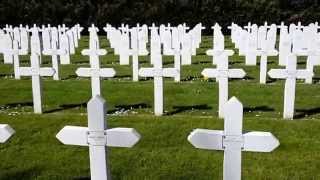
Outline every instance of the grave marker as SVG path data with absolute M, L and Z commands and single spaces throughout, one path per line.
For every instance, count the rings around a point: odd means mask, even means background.
M 296 83 L 296 79 L 304 79 L 313 76 L 313 72 L 312 72 L 308 70 L 297 70 L 297 56 L 293 54 L 292 54 L 288 56 L 288 57 L 286 69 L 271 69 L 268 73 L 268 75 L 272 78 L 281 79 L 285 79 L 284 101 L 284 107 L 283 118 L 286 119 L 293 119 L 294 115 L 294 109 L 295 95 Z
M 64 49 L 58 49 L 58 40 L 57 33 L 53 33 L 51 43 L 51 45 L 46 48 L 51 48 L 49 49 L 44 49 L 43 52 L 44 55 L 48 55 L 52 56 L 52 64 L 53 68 L 55 71 L 55 73 L 53 77 L 54 80 L 58 80 L 60 79 L 59 74 L 59 61 L 58 56 L 61 56 L 67 54 L 67 51 Z
M 17 40 L 13 40 L 13 47 L 11 49 L 7 49 L 6 48 L 5 53 L 13 56 L 13 60 L 14 72 L 15 79 L 19 79 L 21 78 L 20 75 L 20 66 L 19 55 L 26 55 L 28 54 L 27 50 L 21 49 L 19 49 L 18 41 Z
M 223 108 L 226 103 L 227 103 L 228 99 L 228 79 L 231 78 L 242 78 L 247 74 L 242 70 L 244 69 L 229 69 L 228 66 L 228 56 L 231 56 L 235 53 L 231 50 L 218 50 L 214 52 L 216 58 L 216 62 L 217 66 L 216 69 L 208 68 L 204 69 L 201 74 L 206 78 L 216 78 L 219 84 L 219 118 L 224 118 L 224 113 L 223 115 L 224 110 Z
M 77 75 L 81 77 L 91 77 L 91 79 L 92 97 L 94 97 L 97 95 L 101 95 L 101 87 L 100 83 L 101 77 L 113 77 L 115 76 L 115 72 L 113 68 L 100 68 L 100 64 L 99 57 L 107 54 L 107 51 L 104 49 L 99 49 L 99 45 L 96 38 L 95 40 L 90 40 L 90 42 L 89 49 L 86 49 L 81 52 L 83 56 L 89 56 L 90 60 L 90 63 L 91 67 L 89 68 L 78 68 L 76 72 Z
M 135 129 L 131 128 L 119 128 L 107 129 L 106 114 L 106 104 L 104 99 L 97 95 L 91 99 L 88 103 L 87 107 L 88 115 L 88 127 L 69 126 L 65 126 L 56 136 L 59 141 L 66 145 L 89 146 L 90 165 L 91 179 L 94 180 L 105 180 L 110 179 L 109 169 L 107 161 L 107 151 L 106 146 L 111 147 L 126 147 L 130 148 L 134 146 L 140 139 L 140 135 Z
M 139 71 L 139 75 L 143 77 L 153 77 L 154 79 L 154 112 L 156 116 L 159 116 L 163 115 L 163 78 L 166 77 L 176 77 L 179 72 L 174 68 L 162 68 L 162 63 L 161 54 L 156 54 L 152 57 L 156 58 L 153 60 L 154 66 L 153 68 L 141 68 Z
M 31 54 L 30 59 L 31 63 L 31 67 L 20 67 L 20 75 L 23 76 L 31 76 L 32 78 L 32 86 L 33 100 L 34 112 L 40 114 L 42 113 L 42 97 L 41 78 L 43 76 L 53 76 L 55 72 L 56 71 L 52 68 L 48 68 L 40 67 L 40 64 L 39 55 L 36 51 L 32 51 Z M 36 43 L 40 43 L 39 42 L 34 40 L 34 38 L 31 38 L 31 47 L 37 47 Z
M 188 141 L 195 147 L 199 149 L 216 150 L 224 150 L 223 179 L 226 180 L 241 180 L 241 163 L 242 159 L 241 157 L 242 151 L 260 152 L 270 152 L 277 148 L 280 144 L 277 138 L 273 136 L 270 132 L 253 132 L 243 133 L 242 127 L 243 121 L 243 107 L 241 103 L 236 99 L 238 98 L 233 97 L 226 103 L 224 108 L 225 112 L 224 125 L 224 131 L 217 130 L 197 129 L 190 133 L 188 137 Z

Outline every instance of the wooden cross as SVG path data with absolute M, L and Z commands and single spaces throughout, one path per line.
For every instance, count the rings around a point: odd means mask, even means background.
M 242 159 L 241 157 L 242 151 L 259 152 L 270 152 L 277 148 L 280 144 L 277 138 L 273 136 L 270 132 L 248 132 L 243 134 L 242 130 L 243 118 L 243 107 L 241 103 L 237 98 L 233 97 L 228 101 L 225 105 L 224 131 L 217 130 L 197 129 L 190 133 L 188 137 L 188 141 L 195 147 L 199 149 L 216 150 L 220 150 L 224 151 L 223 178 L 225 180 L 241 180 L 241 163 Z
M 130 148 L 134 146 L 140 139 L 140 135 L 135 129 L 131 128 L 119 128 L 107 129 L 106 116 L 106 104 L 104 99 L 99 96 L 95 96 L 89 101 L 87 106 L 88 116 L 88 127 L 69 126 L 65 126 L 56 136 L 59 141 L 66 145 L 89 146 L 90 164 L 91 180 L 106 180 L 111 178 L 109 172 L 109 167 L 107 161 L 107 151 L 106 146 L 111 147 L 126 147 Z
M 154 67 L 152 68 L 141 68 L 139 71 L 139 75 L 143 77 L 154 77 L 154 112 L 156 116 L 160 116 L 163 115 L 163 78 L 166 77 L 176 77 L 178 73 L 180 73 L 177 69 L 173 68 L 162 68 L 162 58 L 161 54 L 156 54 L 152 57 L 156 58 L 152 61 L 154 62 Z
M 87 56 L 89 56 L 90 60 L 90 63 L 91 67 L 89 68 L 79 68 L 77 69 L 76 74 L 81 77 L 91 77 L 91 79 L 92 97 L 94 97 L 97 95 L 101 95 L 101 90 L 100 81 L 101 77 L 113 77 L 115 76 L 115 72 L 113 68 L 100 68 L 100 65 L 99 56 L 107 55 L 107 51 L 104 49 L 99 49 L 99 45 L 96 39 L 94 40 L 90 40 L 90 42 L 89 49 L 86 49 L 82 51 L 82 55 Z
M 20 67 L 20 75 L 23 76 L 31 76 L 32 78 L 32 84 L 33 100 L 34 112 L 40 114 L 42 113 L 42 100 L 41 77 L 44 76 L 52 76 L 55 74 L 55 70 L 52 68 L 41 68 L 40 65 L 39 54 L 36 53 L 38 52 L 32 51 L 31 54 L 30 59 L 31 63 L 31 67 Z M 39 46 L 37 45 L 32 45 L 39 42 L 38 41 L 34 41 L 32 37 L 31 39 L 31 46 Z
M 284 97 L 284 107 L 283 118 L 286 119 L 293 119 L 294 113 L 295 92 L 296 86 L 296 79 L 305 79 L 313 76 L 313 72 L 312 72 L 308 70 L 297 70 L 297 56 L 293 54 L 292 54 L 288 56 L 286 69 L 271 69 L 268 73 L 268 75 L 272 78 L 280 79 L 284 79 L 286 80 L 285 84 Z
M 228 79 L 231 78 L 243 78 L 246 74 L 243 69 L 228 69 L 228 56 L 231 56 L 235 53 L 231 50 L 221 50 L 223 51 L 218 51 L 214 52 L 214 53 L 216 57 L 216 62 L 217 66 L 216 69 L 207 68 L 203 70 L 201 74 L 206 78 L 216 78 L 219 84 L 219 118 L 223 118 L 224 116 L 224 110 L 223 108 L 226 103 L 228 100 Z

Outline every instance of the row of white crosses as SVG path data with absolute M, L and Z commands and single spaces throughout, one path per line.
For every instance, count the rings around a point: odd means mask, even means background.
M 228 98 L 228 78 L 242 78 L 246 75 L 244 71 L 240 69 L 228 69 L 228 56 L 233 55 L 233 51 L 228 50 L 224 50 L 224 38 L 221 32 L 219 32 L 219 28 L 215 28 L 215 45 L 214 50 L 209 50 L 207 53 L 214 56 L 217 65 L 217 69 L 206 69 L 201 73 L 206 77 L 217 78 L 219 85 L 219 117 L 223 119 L 223 106 Z M 97 33 L 97 28 L 93 27 L 89 28 L 90 34 L 90 44 L 88 50 L 83 50 L 82 54 L 90 56 L 90 62 L 91 68 L 79 68 L 76 73 L 80 76 L 85 77 L 91 77 L 92 91 L 92 96 L 101 95 L 100 80 L 101 77 L 113 77 L 115 73 L 114 69 L 100 68 L 99 56 L 107 54 L 105 50 L 99 48 L 99 41 Z M 31 68 L 23 67 L 19 68 L 19 74 L 22 76 L 32 76 L 32 82 L 34 109 L 35 113 L 42 113 L 41 102 L 41 85 L 40 76 L 53 76 L 56 72 L 54 68 L 40 68 L 40 63 L 41 53 L 39 50 L 39 39 L 37 30 L 33 28 L 33 34 L 31 37 Z M 151 46 L 155 49 L 159 49 L 152 52 L 151 56 L 154 63 L 154 68 L 148 69 L 141 68 L 140 72 L 140 76 L 147 77 L 155 77 L 155 115 L 163 115 L 163 77 L 176 77 L 180 70 L 176 68 L 170 68 L 162 69 L 162 62 L 160 48 L 160 37 L 155 32 Z M 289 119 L 293 118 L 294 93 L 290 93 L 293 89 L 290 85 L 290 91 L 285 90 L 284 117 L 285 119 Z M 309 78 L 313 73 L 306 69 L 307 74 L 302 77 Z M 297 65 L 289 65 L 292 63 L 296 64 L 296 61 L 291 60 L 287 68 L 291 68 Z M 292 80 L 292 69 L 290 69 L 288 78 Z M 273 79 L 278 77 L 272 73 L 268 73 Z M 16 47 L 12 52 L 19 53 Z M 317 51 L 313 52 L 317 56 Z M 296 77 L 301 79 L 301 75 Z M 282 76 L 278 78 L 286 78 Z
M 314 65 L 320 65 L 319 57 L 319 46 L 317 46 L 319 39 L 318 27 L 317 23 L 312 23 L 307 26 L 302 26 L 300 22 L 297 24 L 299 25 L 291 24 L 287 26 L 282 23 L 278 26 L 273 24 L 269 26 L 266 24 L 263 26 L 258 27 L 257 25 L 249 23 L 245 28 L 246 30 L 243 29 L 239 26 L 233 23 L 229 28 L 231 29 L 231 36 L 232 40 L 235 44 L 236 48 L 239 48 L 239 55 L 246 55 L 246 65 L 256 65 L 255 57 L 260 54 L 262 63 L 260 64 L 261 72 L 260 79 L 260 83 L 264 84 L 266 79 L 265 77 L 266 67 L 266 63 L 267 56 L 277 56 L 277 51 L 275 48 L 276 37 L 277 29 L 280 29 L 280 36 L 278 53 L 279 55 L 279 65 L 284 66 L 286 65 L 287 57 L 292 53 L 298 56 L 307 56 L 307 70 L 313 71 Z M 305 83 L 312 84 L 312 76 L 305 79 Z M 267 51 L 261 48 L 267 48 Z M 259 47 L 257 52 L 256 47 Z M 265 54 L 263 57 L 261 53 Z M 263 36 L 263 39 L 259 38 Z M 264 41 L 267 43 L 262 43 Z M 264 40 L 264 36 L 266 39 Z
M 69 41 L 68 37 L 64 31 L 66 29 L 64 25 L 63 28 L 48 27 L 38 28 L 35 24 L 31 29 L 23 28 L 22 26 L 19 28 L 6 28 L 7 34 L 0 30 L 0 41 L 1 46 L 0 51 L 4 56 L 4 63 L 14 64 L 14 71 L 15 79 L 20 79 L 19 68 L 19 55 L 27 55 L 29 47 L 28 46 L 29 42 L 28 33 L 30 31 L 34 39 L 37 43 L 33 42 L 34 46 L 34 52 L 40 54 L 48 55 L 52 56 L 52 65 L 56 72 L 54 76 L 54 80 L 59 80 L 59 61 L 61 61 L 61 64 L 70 64 L 70 42 L 74 42 L 78 47 L 78 43 L 80 36 L 81 28 L 78 24 L 70 29 L 67 33 L 71 34 L 76 40 Z M 40 32 L 42 32 L 42 46 L 41 48 Z M 40 65 L 41 63 L 41 55 L 40 58 Z
M 191 64 L 192 55 L 196 55 L 196 49 L 199 48 L 201 41 L 201 32 L 204 28 L 201 23 L 200 23 L 188 32 L 186 31 L 190 28 L 185 25 L 179 25 L 176 27 L 171 27 L 170 23 L 169 26 L 161 25 L 157 28 L 154 24 L 149 28 L 151 32 L 151 38 L 150 42 L 154 40 L 154 34 L 156 33 L 160 35 L 160 40 L 161 44 L 160 49 L 156 49 L 150 46 L 150 51 L 160 51 L 161 54 L 166 55 L 173 55 L 174 57 L 175 68 L 180 69 L 180 64 L 187 65 Z M 146 25 L 140 26 L 138 23 L 137 26 L 130 29 L 128 25 L 123 24 L 118 29 L 108 24 L 104 29 L 107 33 L 107 37 L 110 42 L 111 48 L 114 48 L 114 52 L 119 55 L 120 65 L 126 65 L 130 64 L 129 59 L 131 55 L 132 57 L 133 81 L 138 81 L 139 79 L 138 73 L 139 65 L 139 56 L 145 56 L 149 53 L 146 49 L 146 45 L 148 41 L 148 28 Z M 175 77 L 175 81 L 180 81 L 180 74 Z M 153 59 L 155 58 L 150 58 L 150 63 L 153 64 Z
M 241 180 L 241 151 L 262 152 L 270 152 L 277 148 L 280 144 L 277 138 L 273 136 L 270 132 L 250 132 L 243 134 L 242 129 L 243 119 L 243 106 L 237 99 L 233 97 L 226 103 L 224 108 L 225 112 L 225 120 L 224 131 L 217 130 L 195 129 L 188 137 L 188 141 L 194 146 L 199 149 L 218 150 L 224 150 L 224 155 L 223 174 L 224 180 Z M 89 146 L 90 167 L 91 179 L 94 180 L 106 180 L 111 178 L 110 171 L 110 165 L 108 162 L 108 152 L 106 147 L 125 147 L 129 148 L 134 146 L 140 139 L 140 135 L 134 128 L 115 128 L 109 129 L 107 128 L 105 100 L 98 95 L 89 100 L 87 108 L 88 114 L 88 127 L 70 126 L 65 126 L 56 136 L 59 141 L 66 145 Z
M 215 24 L 214 31 L 214 49 L 207 51 L 207 54 L 214 57 L 213 63 L 217 65 L 217 69 L 203 69 L 202 75 L 207 78 L 217 78 L 219 85 L 219 117 L 222 118 L 224 117 L 224 110 L 223 108 L 228 99 L 228 78 L 242 78 L 245 76 L 245 72 L 241 69 L 228 69 L 228 56 L 234 55 L 232 50 L 224 50 L 224 37 L 219 26 Z M 286 79 L 284 94 L 284 106 L 283 119 L 293 119 L 294 115 L 295 90 L 296 84 L 296 79 L 312 79 L 313 71 L 309 69 L 301 70 L 297 69 L 297 54 L 290 54 L 287 57 L 287 64 L 286 69 L 271 69 L 268 74 L 271 78 L 275 78 Z M 257 54 L 260 54 L 261 58 L 260 67 L 260 83 L 266 83 L 267 65 L 267 55 L 277 55 L 277 51 L 267 43 L 263 42 L 261 49 L 256 51 Z M 309 50 L 303 50 L 295 52 L 301 55 L 302 54 L 307 54 L 314 58 L 314 61 L 316 61 L 314 56 L 319 56 L 320 54 L 318 50 L 317 50 L 320 45 L 320 36 L 316 36 Z M 267 39 L 266 41 L 271 41 Z
M 269 132 L 258 132 L 256 131 L 244 133 L 242 128 L 243 124 L 243 107 L 241 103 L 237 98 L 233 97 L 224 105 L 224 131 L 218 130 L 196 129 L 188 135 L 188 141 L 196 148 L 200 149 L 213 150 L 219 150 L 224 151 L 223 172 L 223 180 L 241 180 L 241 173 L 242 151 L 257 152 L 270 152 L 277 148 L 280 144 L 277 138 L 273 136 L 273 134 Z
M 277 27 L 280 28 L 279 52 L 279 65 L 286 66 L 288 62 L 286 61 L 290 58 L 287 57 L 294 53 L 297 56 L 307 56 L 307 60 L 306 69 L 312 73 L 315 65 L 320 65 L 320 59 L 319 61 L 320 55 L 320 35 L 318 32 L 318 27 L 317 23 L 312 23 L 307 26 L 302 26 L 300 22 L 298 25 L 292 24 L 285 26 L 283 22 L 281 25 Z M 305 77 L 305 83 L 312 84 L 313 75 Z
M 30 51 L 31 49 L 30 61 L 31 67 L 19 67 L 19 55 L 23 55 L 27 54 L 27 49 L 23 49 L 19 48 L 18 40 L 11 41 L 10 34 L 5 35 L 7 38 L 5 42 L 7 43 L 3 52 L 5 56 L 13 56 L 14 70 L 16 79 L 20 79 L 21 76 L 32 76 L 32 84 L 33 104 L 35 113 L 42 113 L 42 97 L 41 76 L 54 76 L 54 79 L 57 80 L 59 79 L 58 72 L 58 61 L 57 56 L 66 53 L 66 49 L 57 49 L 58 43 L 57 36 L 58 34 L 53 27 L 52 38 L 51 42 L 52 42 L 50 49 L 44 50 L 43 53 L 44 54 L 52 55 L 52 62 L 53 68 L 48 67 L 44 68 L 40 67 L 41 63 L 41 47 L 39 33 L 39 29 L 35 25 L 31 30 L 32 34 L 30 39 Z

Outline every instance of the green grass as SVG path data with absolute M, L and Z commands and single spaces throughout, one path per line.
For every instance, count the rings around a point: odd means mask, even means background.
M 162 179 L 168 180 L 175 179 L 222 179 L 223 167 L 223 152 L 200 150 L 194 148 L 187 141 L 188 134 L 196 128 L 223 129 L 223 120 L 217 118 L 217 110 L 218 94 L 217 83 L 213 80 L 204 80 L 200 74 L 203 68 L 212 67 L 211 58 L 205 55 L 205 50 L 211 47 L 211 37 L 204 37 L 201 47 L 198 51 L 199 56 L 193 57 L 193 66 L 182 66 L 182 83 L 176 83 L 171 79 L 166 79 L 164 92 L 165 116 L 161 117 L 153 117 L 153 79 L 143 79 L 139 82 L 131 82 L 131 66 L 120 66 L 105 37 L 101 35 L 101 47 L 107 48 L 109 54 L 101 58 L 102 67 L 114 67 L 117 73 L 116 78 L 103 80 L 103 95 L 108 104 L 108 127 L 133 127 L 143 136 L 140 141 L 133 149 L 115 148 L 109 148 L 109 162 L 113 179 L 149 179 L 153 180 Z M 50 78 L 43 78 L 43 105 L 45 113 L 41 115 L 32 114 L 32 105 L 31 82 L 30 78 L 24 78 L 20 80 L 14 80 L 12 65 L 0 64 L 0 123 L 8 123 L 16 130 L 16 134 L 6 143 L 0 145 L 0 179 L 88 179 L 90 174 L 88 148 L 62 145 L 54 136 L 66 125 L 87 125 L 86 112 L 86 102 L 90 99 L 91 93 L 90 80 L 85 78 L 77 78 L 75 74 L 76 67 L 88 67 L 88 57 L 79 55 L 80 49 L 88 47 L 88 37 L 82 37 L 77 54 L 72 57 L 72 64 L 61 66 L 61 81 L 54 81 Z M 252 67 L 244 66 L 244 57 L 235 56 L 231 57 L 230 68 L 244 68 L 247 73 L 245 80 L 231 80 L 229 95 L 237 97 L 243 104 L 245 108 L 244 121 L 244 130 L 270 131 L 280 140 L 281 146 L 272 153 L 243 153 L 242 173 L 243 179 L 291 179 L 320 179 L 320 157 L 318 153 L 320 149 L 320 110 L 319 79 L 320 69 L 316 67 L 316 76 L 314 85 L 308 85 L 298 80 L 296 96 L 296 121 L 287 121 L 282 119 L 284 81 L 269 79 L 269 83 L 265 85 L 259 85 L 259 66 Z M 163 63 L 168 67 L 173 66 L 173 57 L 166 56 Z M 141 57 L 141 67 L 150 66 L 148 57 Z M 278 68 L 275 58 L 271 59 L 268 68 Z M 23 66 L 29 66 L 28 56 L 21 58 Z M 43 58 L 44 66 L 50 66 L 50 60 L 47 56 Z M 305 68 L 305 58 L 300 58 L 299 63 L 300 68 Z M 225 46 L 232 48 L 229 37 Z

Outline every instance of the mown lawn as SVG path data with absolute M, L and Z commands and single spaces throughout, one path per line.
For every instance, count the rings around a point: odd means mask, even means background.
M 140 141 L 133 149 L 109 148 L 109 162 L 113 179 L 166 179 L 193 179 L 197 180 L 208 179 L 222 179 L 223 167 L 223 152 L 200 150 L 193 148 L 187 141 L 188 134 L 195 128 L 223 129 L 223 120 L 217 118 L 218 89 L 215 80 L 206 80 L 201 77 L 201 70 L 206 67 L 214 67 L 211 62 L 211 57 L 205 56 L 205 51 L 211 47 L 211 37 L 204 37 L 201 47 L 191 66 L 182 66 L 182 82 L 176 83 L 171 79 L 165 79 L 165 117 L 153 117 L 153 80 L 142 78 L 140 82 L 131 82 L 131 66 L 120 66 L 109 45 L 105 36 L 101 36 L 101 47 L 108 49 L 109 54 L 101 58 L 102 67 L 113 67 L 117 72 L 117 77 L 103 81 L 103 95 L 108 104 L 108 127 L 134 127 L 142 136 Z M 13 80 L 13 70 L 11 65 L 0 64 L 0 123 L 8 123 L 16 130 L 16 134 L 6 143 L 0 145 L 0 179 L 89 179 L 89 165 L 88 148 L 62 145 L 54 136 L 66 125 L 87 125 L 86 112 L 86 102 L 90 99 L 91 93 L 90 80 L 85 78 L 76 78 L 75 71 L 77 67 L 88 67 L 88 57 L 80 56 L 80 49 L 88 47 L 88 37 L 83 36 L 77 54 L 72 57 L 72 65 L 61 66 L 61 81 L 54 81 L 50 78 L 45 78 L 43 82 L 43 105 L 45 113 L 41 115 L 33 115 L 32 108 L 31 79 L 26 77 L 21 80 Z M 320 98 L 319 89 L 320 68 L 316 68 L 316 77 L 313 85 L 308 85 L 298 80 L 296 96 L 296 112 L 294 121 L 287 121 L 282 119 L 284 81 L 269 79 L 266 85 L 259 85 L 259 66 L 249 67 L 244 65 L 244 57 L 234 56 L 230 59 L 230 68 L 244 68 L 247 73 L 245 80 L 230 80 L 230 96 L 236 96 L 245 106 L 244 131 L 256 130 L 272 132 L 280 141 L 280 147 L 271 153 L 243 153 L 242 175 L 244 179 L 320 179 L 320 130 Z M 173 57 L 166 56 L 163 61 L 166 67 L 173 66 Z M 141 57 L 140 62 L 142 67 L 150 66 L 148 57 Z M 274 57 L 268 64 L 269 68 L 279 68 Z M 22 57 L 21 61 L 23 66 L 29 66 L 28 57 Z M 299 68 L 305 68 L 305 58 L 299 58 Z M 46 56 L 43 61 L 43 66 L 50 66 L 50 59 Z M 229 37 L 226 46 L 232 48 Z

